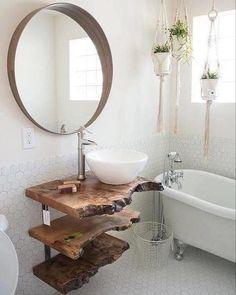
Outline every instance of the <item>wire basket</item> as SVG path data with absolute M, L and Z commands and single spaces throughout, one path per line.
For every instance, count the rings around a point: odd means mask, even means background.
M 173 234 L 172 229 L 168 226 L 160 223 L 152 222 L 142 222 L 144 223 L 139 223 L 134 226 L 134 234 L 136 242 L 136 249 L 138 253 L 139 261 L 140 265 L 145 268 L 150 269 L 150 268 L 157 269 L 161 269 L 167 265 L 169 255 L 172 248 L 173 242 Z

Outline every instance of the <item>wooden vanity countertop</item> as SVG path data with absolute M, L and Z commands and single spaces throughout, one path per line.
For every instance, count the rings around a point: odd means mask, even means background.
M 77 193 L 69 194 L 61 194 L 57 189 L 59 185 L 62 185 L 64 180 L 57 180 L 42 184 L 26 189 L 26 196 L 32 199 L 57 210 L 64 213 L 81 219 L 87 217 L 98 215 L 108 214 L 110 215 L 121 211 L 126 206 L 130 204 L 132 200 L 132 195 L 134 192 L 153 191 L 159 191 L 163 190 L 161 183 L 156 183 L 139 177 L 134 181 L 128 184 L 122 185 L 108 185 L 101 182 L 94 176 L 89 175 L 86 180 L 82 181 L 80 189 Z M 72 178 L 65 180 L 71 180 Z

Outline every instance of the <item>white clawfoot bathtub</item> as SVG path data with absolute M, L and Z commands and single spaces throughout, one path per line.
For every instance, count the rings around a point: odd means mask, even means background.
M 194 170 L 183 170 L 184 174 L 184 179 L 179 179 L 182 183 L 182 189 L 178 190 L 177 185 L 174 184 L 172 188 L 164 186 L 165 190 L 162 192 L 164 208 L 165 223 L 172 226 L 174 233 L 174 237 L 182 242 L 196 247 L 236 263 L 235 246 L 235 221 L 236 217 L 235 202 L 235 182 L 234 180 L 206 172 Z M 162 175 L 155 177 L 155 181 L 162 181 Z

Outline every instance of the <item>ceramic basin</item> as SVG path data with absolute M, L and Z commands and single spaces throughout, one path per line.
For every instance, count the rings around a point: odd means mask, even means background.
M 148 158 L 146 154 L 134 150 L 118 149 L 112 149 L 110 150 L 103 150 L 95 151 L 87 153 L 86 157 L 87 163 L 90 168 L 96 177 L 102 182 L 108 184 L 117 185 L 126 184 L 132 182 L 136 178 L 146 165 Z

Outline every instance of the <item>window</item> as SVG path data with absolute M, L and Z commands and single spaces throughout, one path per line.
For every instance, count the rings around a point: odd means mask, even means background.
M 93 101 L 100 100 L 101 95 L 102 91 L 103 79 L 100 60 L 95 47 L 93 43 L 90 38 L 86 37 L 69 41 L 70 65 L 70 100 L 75 101 Z
M 218 29 L 218 51 L 221 68 L 220 71 L 221 77 L 220 81 L 219 94 L 217 101 L 222 103 L 235 102 L 235 10 L 229 10 L 231 11 L 220 12 L 216 25 Z M 202 102 L 201 95 L 200 80 L 203 70 L 206 57 L 207 47 L 207 42 L 209 34 L 209 21 L 208 16 L 198 16 L 193 18 L 193 45 L 194 55 L 192 69 L 192 102 Z

